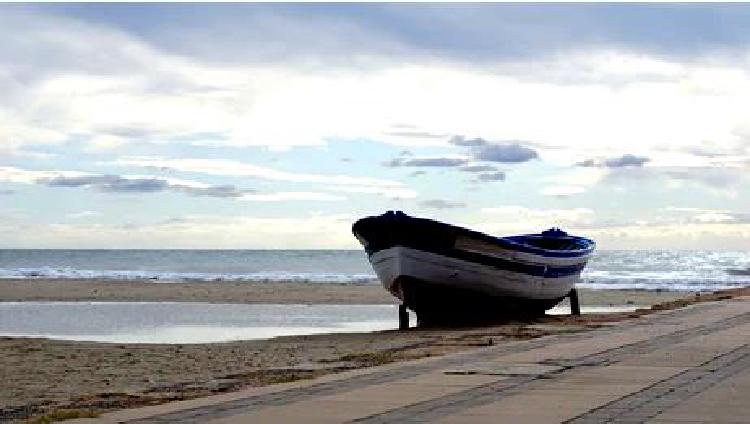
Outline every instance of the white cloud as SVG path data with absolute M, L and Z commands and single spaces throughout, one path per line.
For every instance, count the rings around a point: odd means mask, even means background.
M 83 248 L 251 248 L 274 249 L 307 248 L 359 248 L 359 244 L 351 234 L 351 225 L 356 218 L 345 214 L 276 218 L 235 216 L 189 215 L 159 223 L 136 225 L 82 224 L 50 224 L 25 226 L 22 234 L 0 222 L 0 233 L 5 233 L 0 242 L 0 247 L 45 247 L 50 248 L 76 246 Z
M 607 174 L 607 170 L 601 168 L 575 167 L 570 169 L 566 169 L 544 179 L 543 182 L 552 184 L 542 188 L 539 193 L 546 196 L 554 196 L 563 197 L 582 193 L 599 183 Z
M 42 179 L 67 178 L 83 177 L 93 175 L 91 173 L 72 171 L 42 171 L 26 170 L 9 166 L 0 166 L 0 181 L 4 181 L 14 183 L 33 184 Z
M 401 145 L 448 145 L 444 138 L 393 135 L 392 126 L 405 122 L 418 131 L 434 134 L 464 134 L 467 130 L 495 140 L 528 140 L 551 146 L 564 146 L 567 152 L 540 150 L 543 159 L 572 158 L 581 152 L 602 152 L 609 156 L 636 151 L 660 161 L 653 148 L 696 146 L 708 139 L 718 144 L 736 142 L 736 131 L 745 121 L 744 110 L 750 108 L 750 74 L 743 64 L 685 63 L 615 50 L 583 50 L 546 60 L 499 66 L 488 72 L 437 61 L 424 64 L 378 66 L 374 68 L 301 69 L 281 64 L 211 65 L 166 53 L 136 37 L 99 25 L 35 14 L 0 30 L 6 46 L 0 68 L 0 87 L 13 87 L 13 93 L 0 100 L 3 150 L 10 151 L 24 145 L 64 141 L 73 134 L 91 136 L 93 148 L 113 148 L 127 140 L 110 132 L 112 128 L 124 125 L 142 130 L 149 140 L 162 141 L 202 133 L 222 134 L 221 138 L 189 141 L 203 144 L 258 145 L 279 149 L 302 145 L 320 145 L 330 138 L 368 138 Z M 34 69 L 33 77 L 22 78 L 28 69 Z M 2 21 L 13 23 L 12 16 Z
M 541 191 L 540 189 L 540 194 L 547 196 L 564 197 L 585 192 L 587 188 L 580 186 L 565 186 L 560 185 L 556 186 L 552 186 L 544 187 Z
M 95 211 L 91 211 L 85 210 L 87 211 L 83 211 L 71 213 L 66 214 L 67 217 L 73 219 L 80 219 L 93 217 L 101 215 L 100 214 L 100 213 Z
M 357 185 L 381 187 L 398 187 L 403 186 L 400 182 L 368 177 L 358 177 L 342 175 L 330 175 L 308 174 L 280 171 L 269 168 L 247 163 L 229 160 L 213 159 L 170 159 L 144 157 L 140 158 L 125 158 L 114 161 L 113 165 L 164 169 L 213 175 L 254 177 L 269 180 L 300 183 L 316 183 L 342 185 L 346 186 Z
M 342 201 L 347 199 L 345 197 L 333 195 L 329 193 L 313 192 L 275 192 L 277 193 L 257 194 L 245 194 L 240 197 L 240 200 L 264 202 L 274 202 L 296 200 L 325 201 Z
M 497 207 L 480 209 L 481 221 L 477 222 L 476 226 L 490 233 L 501 234 L 510 234 L 524 232 L 538 232 L 554 226 L 559 226 L 564 228 L 590 225 L 594 219 L 594 211 L 587 208 L 559 209 L 534 209 L 516 205 L 510 205 Z
M 0 181 L 4 181 L 28 184 L 37 184 L 55 187 L 75 187 L 94 188 L 104 192 L 115 193 L 148 193 L 159 192 L 168 190 L 198 196 L 208 196 L 220 198 L 236 198 L 242 200 L 264 202 L 299 201 L 344 201 L 345 197 L 323 192 L 283 192 L 257 193 L 252 190 L 241 189 L 231 185 L 213 185 L 201 182 L 170 177 L 161 177 L 150 175 L 108 175 L 68 171 L 30 171 L 12 167 L 0 167 Z
M 595 240 L 600 249 L 689 249 L 708 250 L 712 249 L 721 250 L 747 250 L 747 241 L 750 236 L 750 224 L 706 223 L 691 223 L 685 224 L 663 223 L 644 226 L 640 225 L 627 225 L 605 228 L 591 228 L 585 230 L 585 234 Z
M 351 193 L 374 194 L 394 199 L 407 199 L 416 198 L 419 194 L 415 191 L 405 187 L 383 187 L 361 186 L 328 186 L 327 189 L 331 191 L 340 192 Z
M 725 209 L 712 209 L 689 207 L 671 207 L 660 208 L 666 215 L 657 215 L 653 216 L 662 224 L 673 223 L 688 224 L 733 223 L 741 221 L 738 217 L 742 215 Z M 746 217 L 744 221 L 749 221 Z

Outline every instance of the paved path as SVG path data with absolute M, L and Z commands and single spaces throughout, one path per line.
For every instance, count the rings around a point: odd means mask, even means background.
M 181 422 L 190 423 L 439 423 L 443 424 L 515 422 L 532 423 L 641 423 L 750 422 L 750 297 L 719 302 L 699 304 L 679 310 L 659 313 L 593 331 L 508 343 L 438 358 L 432 358 L 327 376 L 311 381 L 289 383 L 157 406 L 116 412 L 105 415 L 95 421 L 143 423 Z

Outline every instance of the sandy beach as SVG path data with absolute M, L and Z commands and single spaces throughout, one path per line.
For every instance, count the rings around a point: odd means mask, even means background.
M 648 313 L 646 308 L 637 312 L 576 317 L 547 317 L 536 322 L 516 323 L 479 328 L 390 331 L 371 333 L 281 337 L 275 339 L 208 344 L 162 345 L 111 344 L 11 338 L 0 338 L 0 368 L 4 370 L 4 381 L 0 387 L 0 417 L 13 418 L 65 413 L 87 414 L 110 409 L 152 404 L 279 382 L 312 377 L 338 371 L 427 356 L 433 356 L 510 340 L 530 338 L 563 332 L 580 331 Z M 282 283 L 172 283 L 34 280 L 0 280 L 0 301 L 60 300 L 113 301 L 179 301 L 229 303 L 345 303 L 364 304 L 393 303 L 393 299 L 377 284 L 354 285 Z M 580 294 L 583 305 L 659 305 L 656 309 L 677 307 L 693 302 L 737 294 L 691 296 L 681 301 L 688 293 L 633 291 L 585 291 Z
M 297 282 L 227 282 L 213 283 L 195 282 L 189 283 L 177 282 L 173 283 L 134 281 L 71 280 L 40 279 L 0 279 L 0 301 L 161 301 L 227 303 L 308 304 L 394 304 L 398 301 L 384 290 L 380 284 L 301 283 Z M 689 292 L 632 290 L 593 290 L 581 289 L 578 294 L 582 305 L 650 305 L 684 297 Z

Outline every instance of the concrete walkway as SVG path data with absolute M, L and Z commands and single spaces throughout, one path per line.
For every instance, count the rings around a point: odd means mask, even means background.
M 431 358 L 326 376 L 315 380 L 277 385 L 187 401 L 112 413 L 95 420 L 82 421 L 153 423 L 163 422 L 270 423 L 402 423 L 417 422 L 449 424 L 514 422 L 533 423 L 641 423 L 750 422 L 750 297 L 696 305 L 679 310 L 664 312 L 588 332 L 546 337 L 527 341 L 512 342 L 438 358 Z

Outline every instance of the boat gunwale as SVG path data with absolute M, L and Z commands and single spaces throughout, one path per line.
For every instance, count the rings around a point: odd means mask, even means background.
M 515 251 L 537 255 L 543 257 L 566 258 L 574 258 L 583 257 L 591 254 L 595 250 L 596 244 L 594 241 L 585 237 L 569 235 L 558 237 L 546 237 L 542 234 L 527 234 L 512 236 L 499 237 L 462 227 L 426 218 L 418 218 L 410 216 L 402 212 L 398 211 L 360 219 L 353 225 L 352 231 L 356 237 L 358 233 L 356 226 L 361 222 L 370 218 L 379 222 L 386 222 L 391 221 L 395 218 L 419 221 L 425 222 L 459 231 L 456 235 L 462 233 L 483 241 L 495 244 L 500 247 Z M 511 237 L 526 238 L 565 239 L 575 242 L 581 242 L 587 246 L 585 248 L 564 250 L 548 249 L 538 247 L 511 239 Z

